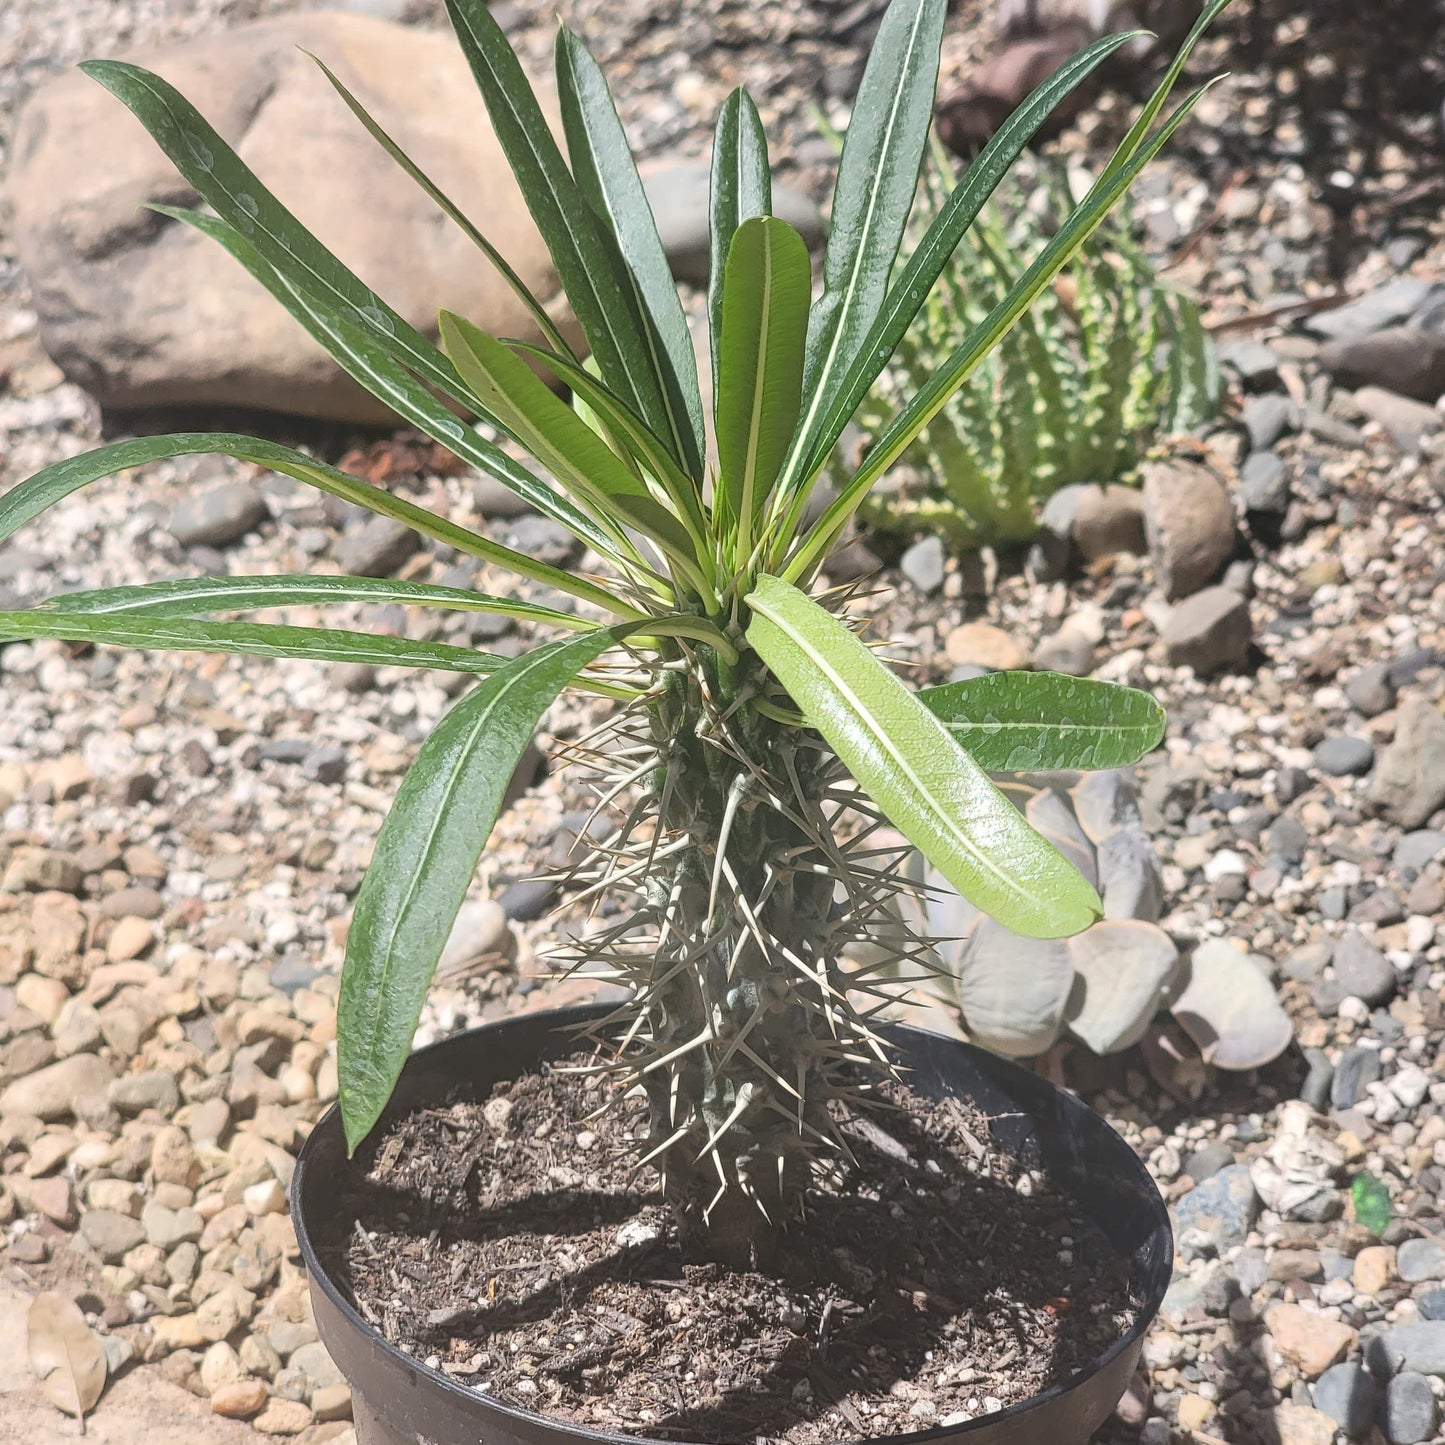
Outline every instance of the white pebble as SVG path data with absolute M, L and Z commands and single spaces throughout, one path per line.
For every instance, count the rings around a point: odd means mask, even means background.
M 247 1212 L 253 1216 L 260 1216 L 284 1212 L 286 1205 L 285 1190 L 278 1180 L 272 1178 L 247 1187 L 243 1192 L 242 1200 Z
M 1388 1090 L 1408 1109 L 1414 1109 L 1422 1103 L 1429 1092 L 1430 1079 L 1424 1070 L 1417 1065 L 1412 1064 L 1404 1067 L 1391 1077 L 1387 1082 Z

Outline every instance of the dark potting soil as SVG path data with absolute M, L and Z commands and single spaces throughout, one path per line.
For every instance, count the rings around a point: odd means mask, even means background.
M 596 1118 L 613 1087 L 600 1075 L 550 1068 L 498 1087 L 485 1103 L 460 1098 L 378 1129 L 339 1182 L 335 1214 L 316 1225 L 325 1266 L 384 1337 L 429 1365 L 499 1400 L 594 1428 L 691 1441 L 774 1440 L 804 1445 L 906 1432 L 973 1417 L 1027 1398 L 1083 1368 L 1132 1325 L 1136 1301 L 1125 1264 L 1041 1179 L 992 1147 L 988 1120 L 956 1100 L 930 1102 L 898 1083 L 884 1086 L 881 1109 L 846 1123 L 859 1166 L 840 1182 L 812 1193 L 806 1223 L 789 1234 L 776 1272 L 745 1272 L 683 1258 L 653 1171 L 632 1172 L 632 1136 L 645 1128 L 643 1101 L 627 1097 Z

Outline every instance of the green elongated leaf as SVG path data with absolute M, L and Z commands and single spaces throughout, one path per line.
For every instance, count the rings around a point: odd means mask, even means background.
M 1166 720 L 1162 707 L 1146 692 L 1113 684 L 1046 672 L 1003 672 L 920 690 L 914 695 L 946 726 L 954 738 L 986 772 L 1017 772 L 1109 769 L 1128 766 L 1155 748 L 1163 737 Z
M 249 611 L 290 606 L 321 606 L 349 602 L 390 603 L 484 612 L 576 631 L 592 631 L 599 625 L 573 615 L 514 599 L 490 596 L 465 589 L 380 578 L 295 574 L 253 576 L 207 576 L 61 594 L 37 604 L 37 611 L 96 614 L 141 614 L 151 617 L 204 617 L 218 612 Z
M 554 264 L 558 277 L 609 386 L 629 403 L 659 436 L 671 438 L 675 430 L 662 382 L 652 367 L 655 359 L 637 290 L 617 245 L 571 175 L 517 57 L 483 0 L 447 0 L 448 13 L 489 113 L 497 137 Z
M 716 411 L 722 312 L 727 254 L 735 232 L 746 219 L 771 215 L 771 176 L 766 137 L 756 107 L 745 90 L 738 88 L 729 94 L 719 114 L 715 131 L 710 180 L 710 250 L 709 305 L 712 391 Z
M 1152 128 L 1199 40 L 1231 0 L 1208 0 L 1165 74 L 1106 166 L 1099 181 L 1106 181 L 1125 165 Z
M 506 659 L 462 647 L 335 629 L 238 622 L 208 622 L 129 615 L 109 615 L 36 608 L 0 612 L 0 642 L 45 638 L 120 646 L 146 650 L 189 651 L 433 669 L 485 675 L 505 664 Z
M 350 323 L 346 309 L 288 283 L 233 226 L 210 215 L 157 205 L 155 210 L 191 225 L 226 248 L 357 382 L 401 417 L 515 493 L 539 513 L 560 523 L 600 554 L 615 556 L 615 540 L 590 516 L 464 422 L 362 329 Z M 467 408 L 500 430 L 506 430 L 468 392 Z
M 690 476 L 701 476 L 704 445 L 704 424 L 695 350 L 680 298 L 632 152 L 601 70 L 579 37 L 563 25 L 557 33 L 555 69 L 568 152 L 576 182 L 599 215 L 607 219 L 640 293 L 650 341 L 654 336 L 663 349 L 652 364 L 663 384 L 674 429 L 673 448 Z
M 1138 32 L 1101 38 L 1075 56 L 1033 90 L 988 143 L 960 183 L 954 187 L 897 280 L 889 288 L 882 307 L 869 330 L 835 380 L 811 393 L 809 407 L 786 471 L 789 484 L 811 478 L 821 466 L 912 323 L 959 244 L 1015 161 L 1059 103 L 1107 58 Z
M 544 339 L 557 350 L 570 353 L 571 349 L 542 304 L 502 254 L 434 181 L 405 152 L 323 60 L 314 55 L 309 55 L 370 135 L 408 176 L 483 253 L 527 310 Z
M 409 1052 L 425 995 L 516 766 L 548 707 L 578 672 L 618 639 L 612 630 L 547 645 L 512 661 L 454 706 L 422 744 L 378 836 L 373 857 L 357 897 L 340 987 L 337 1028 L 339 1097 L 348 1149 L 353 1152 L 380 1117 Z
M 379 514 L 393 518 L 468 555 L 475 556 L 626 618 L 644 615 L 593 584 L 509 549 L 438 515 L 289 448 L 262 439 L 227 433 L 186 433 L 141 438 L 110 444 L 51 465 L 0 496 L 0 542 L 64 497 L 98 479 L 157 460 L 196 454 L 229 455 L 286 475 Z
M 811 291 L 811 267 L 805 241 L 789 224 L 769 216 L 745 220 L 735 233 L 727 255 L 716 413 L 721 497 L 737 527 L 736 555 L 741 563 L 751 554 L 753 531 L 789 447 L 799 414 L 807 318 Z
M 465 380 L 535 458 L 575 494 L 612 509 L 645 532 L 673 558 L 696 569 L 697 549 L 683 522 L 658 503 L 645 486 L 587 423 L 556 395 L 514 351 L 455 314 L 443 310 L 439 321 L 444 344 Z
M 783 580 L 765 575 L 745 601 L 753 613 L 746 637 L 798 706 L 886 816 L 967 899 L 1013 931 L 1035 937 L 1063 937 L 1088 927 L 1103 911 L 1095 891 L 1052 845 L 1033 830 L 954 739 L 946 726 L 841 622 Z
M 782 573 L 791 582 L 804 577 L 817 567 L 864 496 L 1007 333 L 1033 300 L 1052 280 L 1096 228 L 1136 176 L 1159 151 L 1205 93 L 1203 89 L 1186 100 L 1150 140 L 1107 181 L 1098 182 L 1009 293 L 934 374 L 930 382 L 901 409 L 870 450 L 864 462 L 817 521 Z
M 885 295 L 914 195 L 933 108 L 947 0 L 893 0 L 884 15 L 871 50 L 849 122 L 833 196 L 831 229 L 825 256 L 823 294 L 810 316 L 803 390 L 812 398 L 831 389 L 874 323 Z
M 579 400 L 602 427 L 627 448 L 634 460 L 654 477 L 679 505 L 679 515 L 688 517 L 694 537 L 706 532 L 706 520 L 695 488 L 660 438 L 584 364 L 545 349 L 518 342 L 510 342 L 513 349 L 524 354 L 534 356 L 574 392 L 574 411 L 591 427 L 587 414 L 578 409 Z
M 464 407 L 470 404 L 464 387 L 441 351 L 346 267 L 285 208 L 186 99 L 159 77 L 124 61 L 86 61 L 80 68 L 108 89 L 134 113 L 185 178 L 221 218 L 237 229 L 276 271 L 313 294 L 326 297 L 394 357 Z

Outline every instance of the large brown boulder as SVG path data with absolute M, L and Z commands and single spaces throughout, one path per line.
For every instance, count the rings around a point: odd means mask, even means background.
M 403 27 L 357 15 L 321 12 L 274 19 L 128 58 L 158 73 L 192 101 L 284 204 L 410 322 L 432 333 L 439 306 L 463 313 L 492 333 L 536 337 L 525 311 L 487 261 L 368 135 L 303 50 L 323 58 L 376 118 L 490 238 L 538 296 L 567 320 L 552 267 L 506 164 L 467 66 L 451 35 Z M 112 408 L 218 403 L 345 420 L 384 420 L 388 414 L 335 366 L 269 294 L 215 243 L 142 207 L 148 201 L 190 204 L 197 199 L 140 124 L 102 86 L 74 71 L 44 85 L 18 120 L 9 185 L 18 254 L 35 296 L 45 347 L 67 375 Z

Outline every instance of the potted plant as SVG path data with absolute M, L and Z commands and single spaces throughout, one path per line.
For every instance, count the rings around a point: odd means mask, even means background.
M 1026 1399 L 934 1431 L 1023 1440 L 1049 1427 L 1081 1439 L 1117 1399 L 1169 1272 L 1168 1224 L 1145 1172 L 1097 1117 L 1011 1064 L 874 1018 L 885 975 L 915 951 L 906 935 L 884 967 L 848 970 L 842 958 L 906 885 L 869 839 L 885 819 L 964 895 L 1017 933 L 1056 939 L 1084 928 L 1100 913 L 1094 887 L 994 788 L 989 772 L 1123 766 L 1156 745 L 1163 715 L 1146 694 L 1047 674 L 1005 674 L 914 692 L 859 637 L 862 621 L 824 581 L 828 555 L 874 484 L 1075 253 L 1198 100 L 1160 116 L 1194 42 L 1228 0 L 1214 0 L 1096 183 L 1012 288 L 897 413 L 832 499 L 810 506 L 840 437 L 994 187 L 1058 101 L 1130 36 L 1099 40 L 1038 87 L 975 162 L 892 280 L 929 124 L 946 0 L 894 0 L 878 32 L 840 161 L 820 300 L 801 237 L 770 214 L 768 155 L 756 109 L 741 89 L 724 104 L 713 149 L 711 322 L 716 468 L 708 466 L 705 418 L 688 325 L 602 74 L 576 36 L 562 28 L 555 53 L 565 159 L 507 41 L 481 0 L 447 0 L 452 22 L 592 355 L 584 362 L 484 237 L 330 77 L 359 118 L 516 286 L 546 344 L 507 343 L 443 313 L 438 348 L 304 231 L 187 101 L 155 76 L 118 61 L 86 66 L 143 121 L 210 209 L 155 208 L 218 239 L 358 379 L 406 420 L 570 530 L 596 554 L 595 576 L 559 570 L 282 445 L 240 435 L 186 434 L 119 442 L 52 466 L 0 498 L 0 539 L 87 482 L 159 458 L 210 451 L 248 460 L 390 517 L 518 579 L 519 595 L 497 596 L 415 582 L 327 576 L 208 577 L 70 594 L 0 616 L 0 636 L 443 668 L 480 677 L 424 741 L 381 830 L 350 926 L 337 1023 L 340 1106 L 314 1131 L 295 1178 L 296 1218 L 324 1337 L 354 1381 L 365 1438 L 451 1441 L 596 1435 L 486 1394 L 410 1357 L 361 1314 L 315 1249 L 317 1231 L 380 1121 L 513 1080 L 574 1047 L 580 1022 L 617 1041 L 613 1068 L 645 1103 L 636 1153 L 660 1172 L 679 1256 L 735 1271 L 786 1270 L 823 1191 L 845 1191 L 867 1095 L 909 1078 L 915 1100 L 966 1098 L 994 1118 L 993 1139 L 1045 1170 L 1084 1226 L 1091 1217 L 1132 1273 L 1132 1318 L 1087 1360 Z M 569 687 L 615 699 L 640 799 L 610 849 L 609 875 L 640 894 L 636 911 L 595 946 L 633 985 L 626 1009 L 513 1021 L 408 1058 L 426 990 L 519 758 L 551 704 Z M 511 614 L 557 635 L 512 661 L 460 647 L 332 629 L 215 618 L 266 608 L 374 599 Z M 506 438 L 533 457 L 534 472 L 501 446 Z

